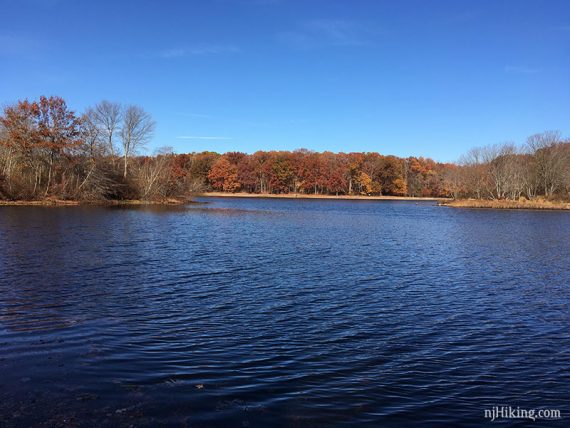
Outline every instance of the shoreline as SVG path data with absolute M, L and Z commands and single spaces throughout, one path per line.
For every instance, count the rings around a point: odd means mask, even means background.
M 447 198 L 427 197 L 415 197 L 393 196 L 372 196 L 350 195 L 343 195 L 299 194 L 260 194 L 239 192 L 237 193 L 213 192 L 202 192 L 194 195 L 194 197 L 204 197 L 208 198 L 212 197 L 231 198 L 250 198 L 273 199 L 305 199 L 338 200 L 361 200 L 365 201 L 369 200 L 402 201 L 433 201 L 438 202 L 447 201 Z
M 556 202 L 540 200 L 535 201 L 529 200 L 516 201 L 506 200 L 488 200 L 466 199 L 458 199 L 456 200 L 443 201 L 439 202 L 440 206 L 455 208 L 478 209 L 520 210 L 552 210 L 565 211 L 570 210 L 570 202 Z
M 160 201 L 128 200 L 113 200 L 91 201 L 68 200 L 54 199 L 46 199 L 44 200 L 17 200 L 13 201 L 5 200 L 0 200 L 0 206 L 30 206 L 53 207 L 80 206 L 124 206 L 147 205 L 181 205 L 189 203 L 193 201 L 174 199 L 168 199 Z
M 92 206 L 174 206 L 197 203 L 196 198 L 232 198 L 255 199 L 285 199 L 289 200 L 298 199 L 329 200 L 379 201 L 437 202 L 438 206 L 454 208 L 477 209 L 522 210 L 544 210 L 570 211 L 570 202 L 557 202 L 541 200 L 523 200 L 519 201 L 501 200 L 454 199 L 448 198 L 424 197 L 376 196 L 346 195 L 283 194 L 263 194 L 241 193 L 209 192 L 203 192 L 192 195 L 189 199 L 179 199 L 171 198 L 163 200 L 150 201 L 140 200 L 112 200 L 90 201 L 52 199 L 30 200 L 0 200 L 0 206 L 28 206 L 51 207 Z

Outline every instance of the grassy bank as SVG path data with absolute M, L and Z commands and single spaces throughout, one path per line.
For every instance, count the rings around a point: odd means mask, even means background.
M 441 201 L 439 205 L 457 208 L 471 208 L 494 209 L 522 209 L 545 210 L 570 210 L 570 202 L 565 202 L 542 200 L 520 200 L 516 201 L 506 200 L 487 200 L 465 199 L 458 199 L 456 200 Z
M 345 200 L 390 200 L 413 201 L 445 201 L 445 198 L 419 197 L 382 196 L 370 196 L 348 195 L 332 195 L 310 194 L 265 194 L 243 193 L 208 192 L 203 192 L 195 196 L 210 197 L 245 198 L 261 198 L 284 199 L 322 199 Z
M 90 201 L 67 200 L 55 199 L 32 200 L 15 200 L 17 201 L 0 200 L 0 206 L 68 206 L 88 205 L 105 206 L 139 205 L 179 205 L 187 203 L 189 202 L 187 200 L 177 199 L 167 199 L 154 201 L 134 200 L 112 200 Z

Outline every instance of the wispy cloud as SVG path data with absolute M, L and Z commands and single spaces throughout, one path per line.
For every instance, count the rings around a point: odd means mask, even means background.
M 244 125 L 250 127 L 259 127 L 282 126 L 299 125 L 308 123 L 308 120 L 304 119 L 284 119 L 267 121 L 265 120 L 250 120 L 241 118 L 222 116 L 215 116 L 207 114 L 187 112 L 175 112 L 175 114 L 181 117 L 195 119 L 203 119 L 220 121 L 224 123 Z M 183 139 L 232 139 L 225 137 L 211 137 L 189 136 L 180 136 L 176 138 Z
M 448 21 L 454 23 L 466 23 L 471 22 L 482 16 L 482 12 L 478 10 L 465 10 L 457 13 L 453 13 L 448 17 Z
M 504 69 L 505 73 L 510 74 L 535 74 L 540 72 L 540 69 L 528 67 L 526 66 L 506 66 Z
M 308 123 L 309 121 L 305 119 L 286 119 L 270 121 L 248 120 L 243 120 L 233 119 L 232 122 L 251 127 L 285 127 L 295 125 L 300 125 Z
M 27 2 L 37 6 L 41 6 L 49 8 L 55 6 L 56 6 L 64 2 L 64 0 L 27 0 Z
M 0 55 L 5 56 L 23 56 L 28 57 L 33 56 L 40 52 L 43 44 L 37 40 L 14 34 L 0 34 Z
M 232 45 L 202 44 L 192 46 L 172 48 L 163 50 L 158 53 L 158 56 L 165 59 L 172 59 L 190 56 L 199 55 L 233 54 L 241 52 L 241 49 L 236 46 Z
M 566 25 L 561 25 L 553 27 L 553 28 L 555 31 L 564 32 L 570 32 L 570 24 L 564 24 Z
M 282 0 L 246 0 L 246 2 L 244 3 L 251 5 L 259 5 L 263 6 L 268 5 L 276 5 L 282 3 Z
M 284 43 L 296 48 L 307 49 L 312 49 L 325 46 L 338 46 L 336 47 L 366 45 L 369 41 L 369 37 L 373 32 L 361 23 L 337 19 L 320 19 L 305 22 L 296 29 L 292 31 L 281 32 L 277 34 L 278 39 Z
M 209 119 L 211 119 L 214 117 L 212 116 L 207 114 L 195 113 L 177 112 L 179 113 L 175 113 L 176 115 L 188 118 Z
M 192 140 L 231 140 L 233 139 L 229 137 L 215 136 L 178 136 L 177 139 Z

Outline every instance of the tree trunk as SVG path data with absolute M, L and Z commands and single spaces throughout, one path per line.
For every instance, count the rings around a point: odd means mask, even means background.
M 49 167 L 48 174 L 48 179 L 46 187 L 45 195 L 43 196 L 47 196 L 48 194 L 51 183 L 52 169 L 52 167 L 51 162 Z

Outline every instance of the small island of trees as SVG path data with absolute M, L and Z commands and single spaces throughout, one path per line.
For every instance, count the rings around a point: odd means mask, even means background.
M 158 201 L 183 200 L 195 194 L 211 190 L 228 193 L 337 195 L 434 197 L 488 201 L 554 200 L 565 201 L 570 199 L 570 143 L 557 132 L 549 131 L 529 137 L 524 145 L 519 146 L 509 143 L 472 149 L 456 163 L 440 163 L 428 158 L 418 157 L 403 158 L 371 152 L 348 153 L 316 152 L 304 149 L 292 151 L 259 151 L 252 154 L 233 152 L 222 154 L 211 152 L 176 154 L 169 148 L 158 149 L 153 156 L 141 155 L 141 151 L 152 138 L 155 126 L 151 115 L 138 106 L 103 101 L 79 114 L 71 111 L 61 97 L 42 97 L 36 101 L 25 100 L 5 107 L 0 118 L 0 199 L 7 201 L 60 200 L 95 202 L 137 200 Z

